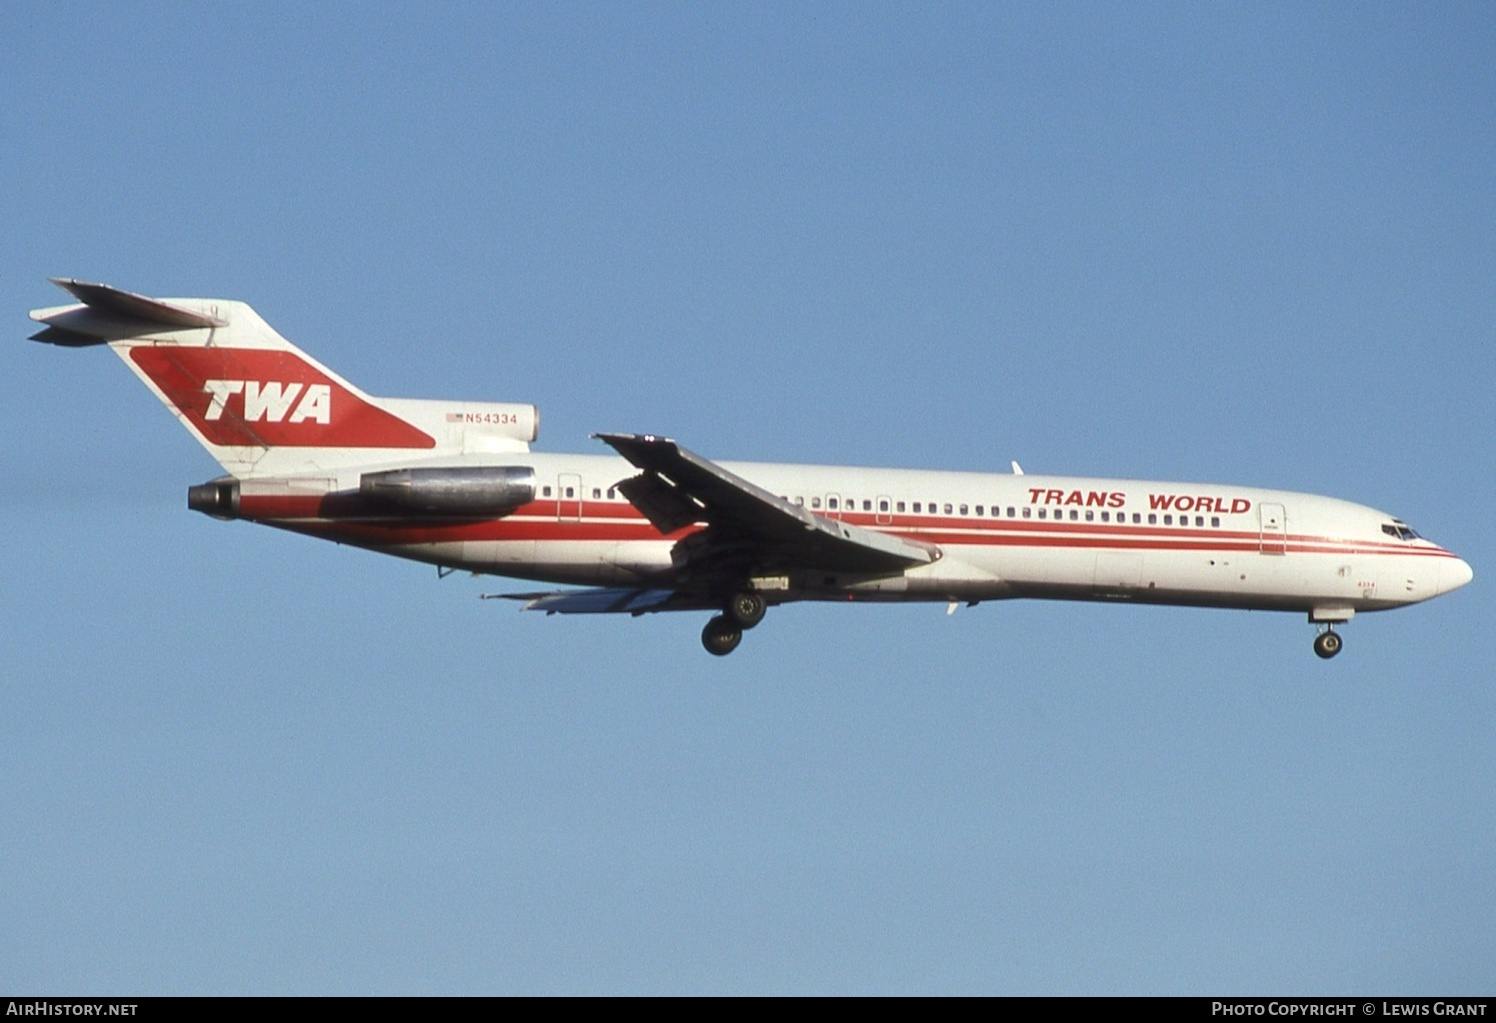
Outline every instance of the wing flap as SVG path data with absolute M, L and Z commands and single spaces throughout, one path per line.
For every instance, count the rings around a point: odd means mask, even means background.
M 671 483 L 652 473 L 645 473 L 621 482 L 617 488 L 662 534 L 668 534 L 704 519 L 706 511 L 701 504 L 691 499 Z
M 507 599 L 527 601 L 521 610 L 543 611 L 548 614 L 597 614 L 624 613 L 636 615 L 663 610 L 691 610 L 712 605 L 682 599 L 676 590 L 657 589 L 595 588 L 537 593 L 499 594 L 495 596 Z

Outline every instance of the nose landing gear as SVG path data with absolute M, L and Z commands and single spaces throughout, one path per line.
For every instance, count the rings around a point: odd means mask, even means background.
M 1340 636 L 1333 631 L 1333 624 L 1327 624 L 1322 631 L 1318 634 L 1313 643 L 1313 649 L 1320 658 L 1327 659 L 1334 657 L 1342 648 L 1343 642 Z

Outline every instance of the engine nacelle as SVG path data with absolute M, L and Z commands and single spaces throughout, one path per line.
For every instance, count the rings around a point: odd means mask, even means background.
M 469 517 L 502 515 L 534 500 L 536 492 L 536 476 L 533 468 L 522 466 L 485 466 L 481 467 L 439 467 L 399 469 L 363 474 L 360 479 L 360 493 L 365 497 L 405 511 L 442 516 Z
M 189 487 L 187 503 L 189 510 L 201 512 L 218 519 L 229 520 L 239 517 L 240 493 L 240 481 L 229 477 L 222 477 L 207 483 Z

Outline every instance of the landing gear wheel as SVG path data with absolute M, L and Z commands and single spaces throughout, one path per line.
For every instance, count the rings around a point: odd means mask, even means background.
M 724 615 L 718 615 L 709 620 L 702 632 L 702 643 L 707 651 L 716 656 L 724 656 L 732 652 L 740 643 L 742 636 L 742 629 Z
M 1328 628 L 1326 631 L 1319 634 L 1314 641 L 1313 646 L 1315 652 L 1320 658 L 1327 659 L 1334 657 L 1342 648 L 1343 642 L 1340 636 Z
M 730 599 L 725 609 L 726 616 L 743 629 L 751 629 L 762 620 L 766 612 L 766 603 L 760 594 L 750 591 L 744 591 L 736 594 Z

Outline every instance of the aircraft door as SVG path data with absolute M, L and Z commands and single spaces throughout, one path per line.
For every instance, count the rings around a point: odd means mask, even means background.
M 826 517 L 836 520 L 841 519 L 844 502 L 839 494 L 834 493 L 826 494 Z
M 580 521 L 582 508 L 582 487 L 579 474 L 563 473 L 558 475 L 557 486 L 557 518 L 562 521 Z
M 1287 553 L 1286 510 L 1282 504 L 1274 503 L 1259 503 L 1260 526 L 1259 549 L 1261 553 L 1281 555 Z

